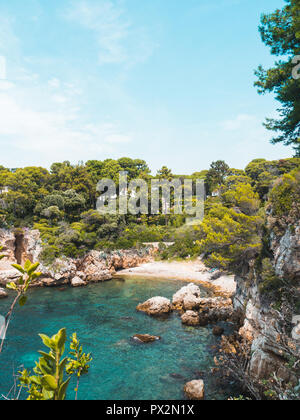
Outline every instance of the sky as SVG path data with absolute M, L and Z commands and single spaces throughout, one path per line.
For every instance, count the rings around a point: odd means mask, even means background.
M 178 174 L 188 174 L 208 168 L 213 160 L 224 159 L 231 167 L 243 168 L 254 158 L 279 159 L 293 156 L 292 148 L 270 144 L 272 134 L 261 125 L 266 117 L 276 116 L 277 103 L 271 95 L 259 96 L 253 85 L 255 80 L 254 71 L 261 63 L 267 68 L 275 61 L 259 37 L 258 28 L 261 13 L 270 13 L 285 4 L 283 0 L 23 0 L 0 0 L 0 165 L 13 168 L 33 165 L 50 167 L 51 163 L 67 160 L 74 164 L 91 159 L 119 158 L 126 156 L 146 160 L 153 172 L 165 165 Z

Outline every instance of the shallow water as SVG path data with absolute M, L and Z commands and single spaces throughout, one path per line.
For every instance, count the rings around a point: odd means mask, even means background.
M 184 397 L 182 390 L 185 382 L 194 379 L 200 378 L 206 381 L 206 399 L 223 399 L 233 394 L 232 388 L 224 390 L 210 374 L 210 367 L 214 367 L 212 346 L 218 344 L 218 339 L 214 337 L 210 328 L 196 328 L 182 326 L 180 318 L 176 313 L 164 319 L 151 318 L 135 310 L 136 305 L 151 297 L 159 295 L 170 298 L 184 284 L 179 281 L 128 279 L 107 282 L 93 285 L 80 289 L 68 288 L 64 291 L 44 288 L 29 291 L 29 300 L 25 307 L 17 309 L 10 327 L 4 350 L 0 358 L 0 393 L 6 395 L 13 383 L 13 373 L 22 365 L 30 369 L 34 366 L 34 361 L 38 359 L 37 350 L 43 349 L 38 333 L 52 335 L 65 326 L 69 337 L 76 330 L 86 352 L 92 352 L 93 360 L 90 373 L 81 380 L 79 395 L 80 399 L 120 400 L 125 399 L 139 400 L 148 399 L 180 399 Z M 161 341 L 144 345 L 133 343 L 130 337 L 137 333 L 158 335 L 162 337 Z M 0 302 L 0 314 L 4 315 L 11 301 L 7 299 Z M 74 398 L 73 387 L 70 386 L 69 398 Z

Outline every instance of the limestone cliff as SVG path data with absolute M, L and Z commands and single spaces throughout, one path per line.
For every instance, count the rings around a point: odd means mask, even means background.
M 151 261 L 156 250 L 150 246 L 140 250 L 129 250 L 115 251 L 107 253 L 98 251 L 90 251 L 84 258 L 74 259 L 64 257 L 57 259 L 49 266 L 41 264 L 39 270 L 42 274 L 40 278 L 36 281 L 35 286 L 56 286 L 68 284 L 84 285 L 90 282 L 98 282 L 112 279 L 113 275 L 119 270 L 135 267 L 143 263 Z M 6 285 L 7 282 L 16 280 L 19 275 L 17 271 L 10 266 L 14 263 L 22 264 L 28 259 L 33 262 L 39 261 L 39 256 L 42 250 L 42 242 L 40 236 L 39 231 L 35 230 L 24 229 L 14 231 L 0 230 L 0 245 L 2 248 L 1 253 L 5 255 L 4 259 L 0 261 L 0 285 Z
M 242 275 L 236 277 L 237 283 L 237 292 L 234 302 L 235 308 L 244 313 L 244 320 L 243 325 L 239 332 L 244 337 L 252 344 L 249 368 L 249 374 L 258 379 L 267 379 L 275 373 L 282 381 L 296 383 L 299 379 L 293 375 L 286 365 L 287 360 L 283 347 L 280 342 L 283 331 L 283 323 L 288 332 L 287 345 L 294 346 L 299 355 L 300 347 L 300 327 L 299 306 L 293 314 L 277 308 L 274 302 L 264 299 L 260 290 L 261 274 L 257 271 L 253 262 L 252 266 L 246 268 Z M 300 220 L 294 221 L 289 224 L 280 223 L 280 229 L 273 219 L 269 221 L 270 237 L 270 250 L 273 256 L 271 260 L 275 275 L 294 287 L 297 295 L 300 285 Z

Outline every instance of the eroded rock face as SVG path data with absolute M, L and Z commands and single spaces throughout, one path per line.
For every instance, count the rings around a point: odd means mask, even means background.
M 214 297 L 216 298 L 206 298 L 200 299 L 199 305 L 200 315 L 202 319 L 206 319 L 207 323 L 213 323 L 221 321 L 226 321 L 230 320 L 234 313 L 232 300 L 229 298 Z
M 300 342 L 300 323 L 295 327 L 293 328 L 292 333 L 292 338 L 297 341 Z
M 286 383 L 296 384 L 297 380 L 287 367 L 287 360 L 284 356 L 282 349 L 278 344 L 280 341 L 280 324 L 276 314 L 269 305 L 262 300 L 257 285 L 260 280 L 255 271 L 251 270 L 251 278 L 256 280 L 249 281 L 249 275 L 246 271 L 244 276 L 240 277 L 236 277 L 237 285 L 237 293 L 234 300 L 234 306 L 236 310 L 245 311 L 245 316 L 242 328 L 238 331 L 251 345 L 250 374 L 257 379 L 269 379 L 271 375 L 276 374 L 279 379 Z M 274 229 L 271 233 L 271 249 L 274 254 L 273 264 L 277 276 L 288 280 L 292 280 L 294 284 L 300 284 L 300 224 L 298 220 L 296 224 L 283 228 L 283 222 L 280 229 Z M 299 346 L 300 330 L 300 326 L 295 323 L 290 338 L 293 346 Z M 292 319 L 297 320 L 297 313 Z M 287 319 L 287 324 L 293 320 Z
M 154 297 L 150 299 L 143 303 L 138 305 L 136 309 L 139 311 L 144 312 L 149 315 L 154 316 L 164 315 L 170 313 L 172 309 L 170 300 L 163 297 Z
M 183 302 L 183 306 L 184 310 L 191 310 L 198 309 L 200 305 L 200 298 L 197 297 L 197 296 L 190 294 L 189 294 L 185 296 Z
M 54 287 L 73 283 L 71 280 L 77 277 L 86 283 L 93 282 L 99 282 L 111 280 L 114 274 L 119 270 L 133 267 L 151 261 L 156 250 L 152 248 L 147 248 L 143 250 L 132 250 L 116 251 L 107 253 L 96 251 L 92 251 L 83 258 L 78 260 L 64 257 L 56 259 L 51 266 L 41 264 L 38 270 L 42 273 L 41 277 L 35 282 L 34 286 L 43 286 Z M 42 250 L 42 243 L 40 237 L 39 231 L 35 230 L 24 229 L 19 230 L 15 233 L 10 231 L 0 230 L 0 246 L 3 246 L 4 259 L 0 261 L 0 285 L 6 285 L 6 283 L 17 280 L 19 273 L 11 267 L 11 263 L 17 263 L 23 264 L 28 259 L 33 262 L 40 261 L 39 256 Z
M 184 388 L 184 392 L 187 398 L 191 400 L 203 400 L 205 395 L 205 388 L 204 381 L 202 380 L 194 380 L 185 384 Z
M 172 301 L 173 305 L 177 308 L 181 308 L 184 307 L 184 300 L 187 307 L 186 309 L 191 309 L 195 307 L 195 304 L 197 307 L 197 301 L 201 296 L 201 292 L 199 287 L 193 283 L 191 283 L 182 288 L 176 293 L 174 295 Z
M 0 288 L 0 299 L 7 298 L 8 296 L 8 295 L 5 290 L 6 289 Z
M 6 286 L 6 284 L 10 282 L 15 282 L 20 276 L 20 274 L 17 270 L 13 269 L 9 269 L 7 270 L 1 270 L 0 273 L 0 285 L 5 286 Z
M 184 325 L 193 326 L 199 326 L 200 324 L 200 317 L 198 312 L 192 311 L 186 311 L 181 317 L 182 322 Z
M 282 237 L 278 237 L 274 234 L 272 234 L 272 238 L 271 247 L 274 253 L 274 262 L 276 274 L 280 277 L 284 278 L 295 279 L 300 279 L 300 222 L 294 226 L 289 226 L 286 231 Z

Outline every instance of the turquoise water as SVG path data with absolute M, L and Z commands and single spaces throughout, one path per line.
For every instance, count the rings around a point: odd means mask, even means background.
M 6 395 L 13 383 L 13 373 L 22 365 L 31 369 L 37 357 L 37 351 L 43 348 L 38 333 L 52 335 L 65 326 L 69 336 L 76 331 L 86 352 L 92 352 L 93 360 L 90 373 L 82 379 L 79 394 L 80 399 L 120 400 L 125 399 L 139 400 L 148 399 L 180 399 L 184 397 L 182 391 L 184 383 L 189 380 L 200 378 L 205 379 L 207 399 L 222 399 L 231 395 L 231 390 L 224 390 L 213 378 L 208 369 L 214 365 L 213 360 L 214 354 L 212 348 L 219 340 L 212 335 L 211 328 L 195 328 L 182 326 L 180 318 L 176 313 L 164 319 L 151 318 L 135 310 L 137 304 L 151 297 L 159 295 L 170 298 L 183 284 L 177 281 L 130 279 L 126 280 L 115 280 L 79 289 L 68 288 L 62 292 L 57 289 L 36 289 L 29 292 L 29 300 L 25 307 L 17 309 L 10 327 L 4 350 L 0 358 L 0 393 Z M 159 335 L 163 340 L 151 344 L 141 345 L 135 343 L 129 338 L 137 333 Z M 10 299 L 0 301 L 0 314 L 5 314 L 9 305 Z M 73 388 L 71 388 L 69 398 L 73 398 Z

